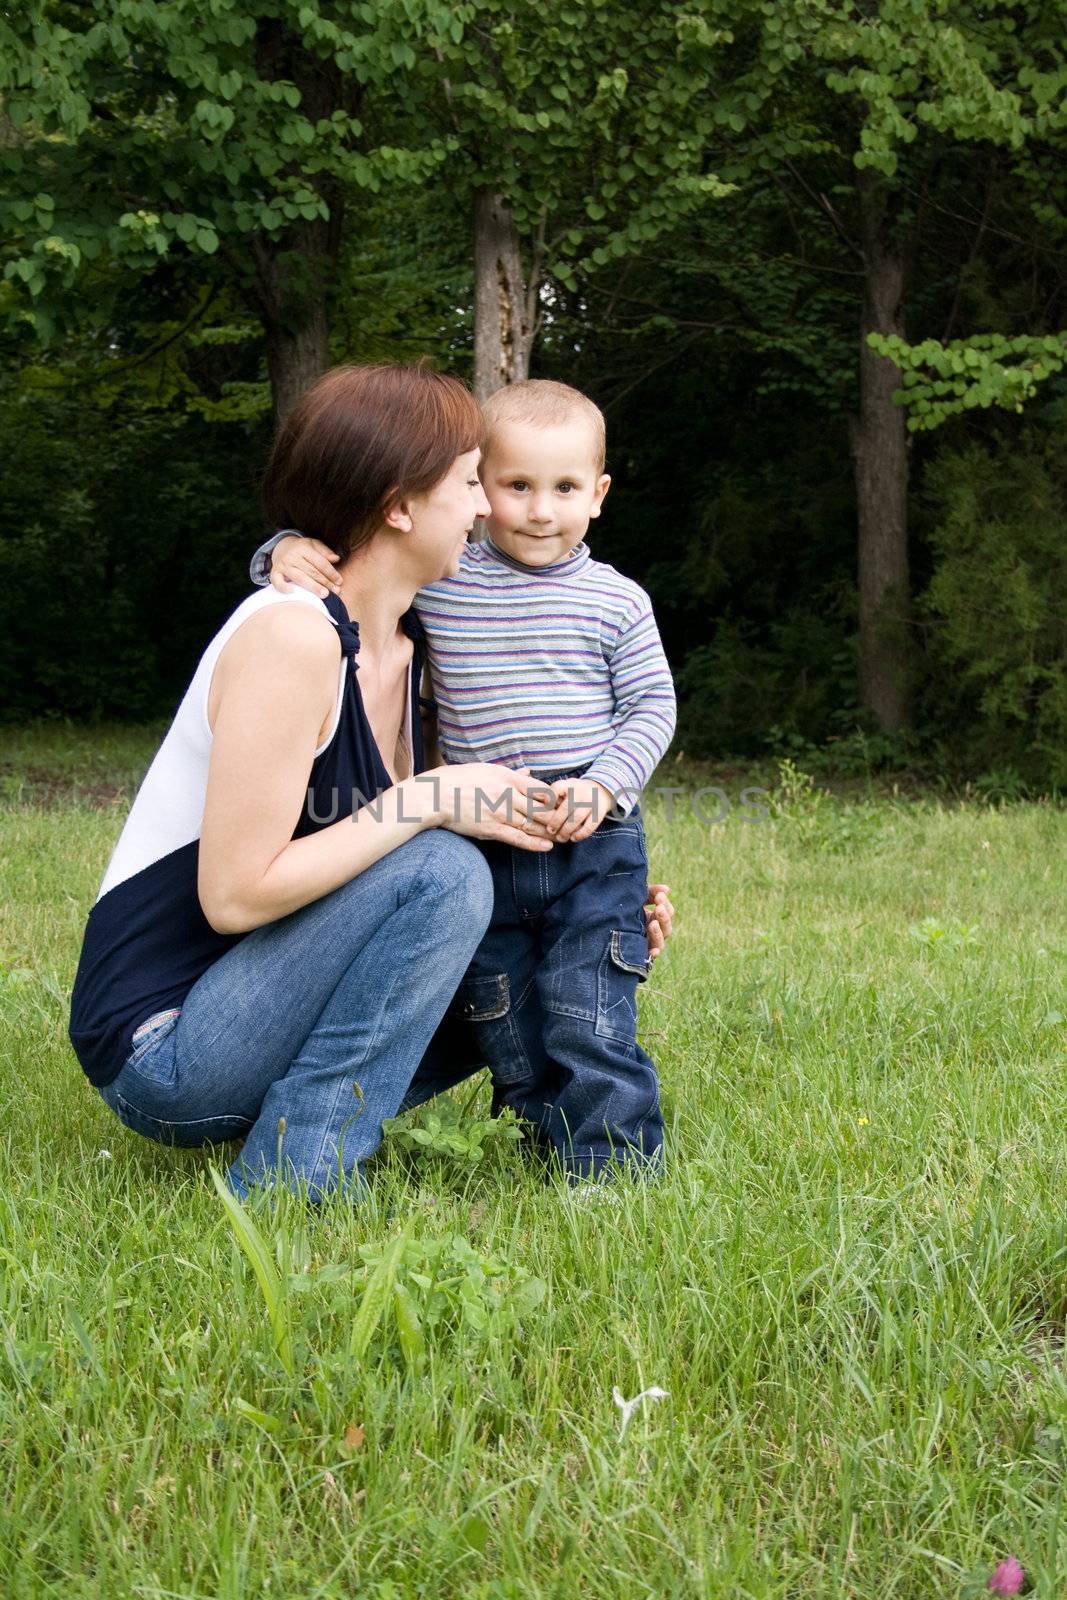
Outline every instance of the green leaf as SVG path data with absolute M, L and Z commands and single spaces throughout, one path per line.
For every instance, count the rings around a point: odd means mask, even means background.
M 489 1540 L 491 1529 L 484 1519 L 472 1513 L 465 1517 L 459 1525 L 459 1534 L 464 1543 L 472 1550 L 480 1554 L 484 1554 Z
M 524 1315 L 534 1310 L 543 1300 L 547 1293 L 547 1286 L 544 1280 L 535 1277 L 531 1277 L 522 1282 L 514 1292 L 513 1302 L 520 1315 Z
M 399 1341 L 404 1359 L 410 1369 L 420 1365 L 425 1353 L 425 1342 L 415 1304 L 407 1290 L 399 1282 L 394 1287 L 394 1305 Z
M 395 1283 L 398 1267 L 410 1234 L 410 1224 L 393 1242 L 381 1260 L 371 1273 L 363 1293 L 358 1311 L 354 1319 L 349 1344 L 349 1355 L 356 1360 L 363 1360 L 375 1331 L 382 1320 L 387 1302 Z
M 287 1298 L 281 1279 L 262 1234 L 255 1222 L 229 1188 L 216 1168 L 209 1167 L 210 1176 L 222 1202 L 224 1211 L 240 1246 L 253 1268 L 268 1310 L 276 1350 L 284 1368 L 291 1375 L 295 1369 Z
M 277 1435 L 284 1432 L 284 1424 L 281 1419 L 237 1397 L 232 1402 L 233 1408 L 238 1414 L 255 1423 L 269 1433 Z

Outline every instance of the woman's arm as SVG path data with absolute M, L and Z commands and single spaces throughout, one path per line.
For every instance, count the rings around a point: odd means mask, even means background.
M 445 769 L 403 781 L 384 794 L 381 802 L 296 841 L 291 837 L 305 802 L 314 752 L 331 719 L 336 696 L 339 661 L 337 634 L 330 623 L 304 607 L 273 607 L 245 623 L 227 644 L 217 664 L 209 701 L 213 738 L 199 856 L 199 895 L 206 918 L 219 933 L 242 933 L 277 919 L 330 893 L 426 827 L 442 826 L 477 837 L 504 839 L 522 848 L 545 851 L 551 843 L 522 830 L 535 809 L 520 775 L 485 763 Z
M 265 585 L 270 582 L 283 593 L 299 585 L 324 598 L 328 587 L 338 588 L 334 566 L 338 557 L 320 541 L 293 533 L 276 537 L 258 550 L 252 560 L 251 575 L 254 582 Z M 674 910 L 666 885 L 651 885 L 645 915 L 650 958 L 656 960 L 672 935 Z M 538 812 L 542 832 L 565 843 L 582 819 L 575 816 L 577 809 L 572 800 L 564 799 L 554 815 L 548 815 L 542 806 Z M 423 710 L 424 747 L 428 761 L 435 765 L 440 762 L 435 713 Z M 557 790 L 573 788 L 573 780 L 566 780 Z M 593 829 L 583 828 L 583 835 Z

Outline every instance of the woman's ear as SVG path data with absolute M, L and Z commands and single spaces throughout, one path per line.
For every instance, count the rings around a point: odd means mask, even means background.
M 384 503 L 383 516 L 385 523 L 396 531 L 406 533 L 412 531 L 413 521 L 410 511 L 406 502 L 397 498 L 387 497 Z

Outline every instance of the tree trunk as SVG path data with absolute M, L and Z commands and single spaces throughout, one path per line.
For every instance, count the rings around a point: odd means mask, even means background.
M 868 333 L 903 335 L 902 300 L 906 276 L 903 255 L 891 240 L 885 186 L 877 176 L 865 170 L 858 177 L 865 283 L 860 346 L 860 414 L 852 433 L 857 502 L 860 675 L 860 703 L 884 732 L 895 732 L 910 725 L 909 641 L 910 589 L 907 520 L 909 453 L 904 411 L 892 399 L 901 382 L 900 369 L 891 361 L 874 353 L 867 344 Z
M 264 324 L 267 366 L 270 383 L 275 431 L 300 396 L 327 369 L 329 362 L 329 330 L 325 304 L 310 307 L 307 319 L 293 328 L 278 324 Z
M 275 430 L 299 397 L 329 366 L 329 322 L 328 293 L 336 268 L 336 249 L 331 247 L 331 223 L 315 222 L 293 226 L 282 241 L 259 239 L 255 245 L 257 307 L 263 324 Z
M 511 212 L 500 195 L 483 188 L 474 194 L 474 258 L 475 296 L 473 389 L 480 404 L 499 388 L 528 377 L 531 348 L 536 330 L 535 317 L 539 264 L 535 261 L 529 284 L 524 277 L 519 241 Z
M 311 182 L 329 206 L 329 217 L 292 222 L 279 236 L 253 235 L 250 242 L 254 271 L 248 295 L 263 324 L 275 430 L 299 397 L 329 366 L 330 296 L 338 274 L 344 196 L 340 184 L 326 177 Z M 313 124 L 339 110 L 354 112 L 361 92 L 353 80 L 342 75 L 334 63 L 316 59 L 280 20 L 264 20 L 257 25 L 256 50 L 257 69 L 265 79 L 292 82 L 300 89 L 302 110 Z

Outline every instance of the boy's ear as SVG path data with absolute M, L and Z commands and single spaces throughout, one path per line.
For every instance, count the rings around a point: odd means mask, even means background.
M 590 510 L 590 518 L 599 517 L 601 507 L 612 481 L 610 475 L 602 474 L 598 479 L 594 494 L 594 498 Z

